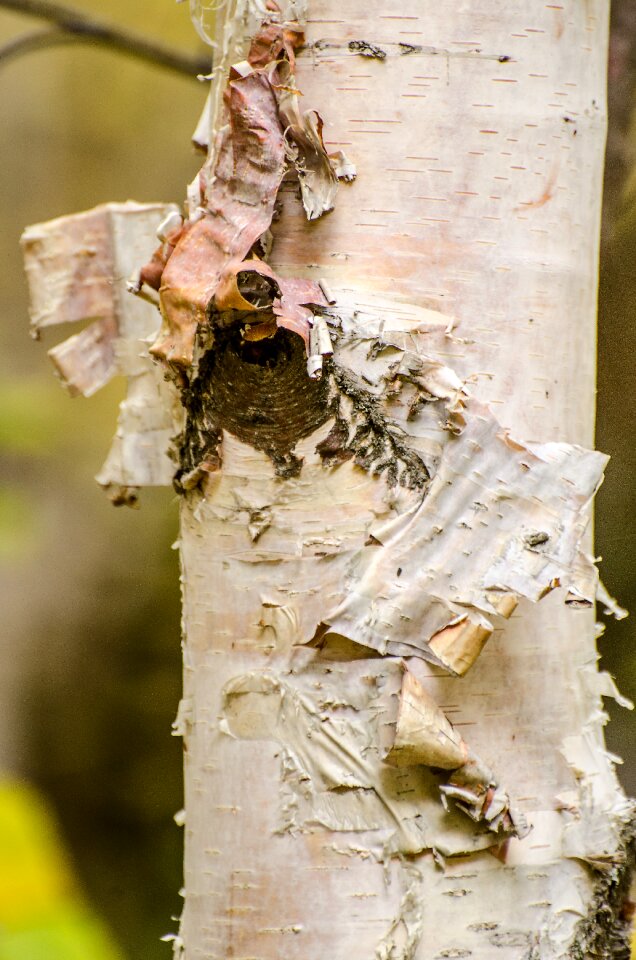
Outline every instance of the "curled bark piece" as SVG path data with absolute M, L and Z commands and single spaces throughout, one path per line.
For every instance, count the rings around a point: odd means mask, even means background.
M 182 222 L 160 236 L 161 244 L 153 253 L 152 258 L 140 269 L 138 281 L 140 285 L 145 283 L 154 290 L 160 290 L 162 275 L 168 260 L 174 251 L 175 247 L 183 232 L 183 226 Z M 137 289 L 131 292 L 138 292 Z M 162 228 L 163 223 L 158 230 Z M 181 220 L 180 216 L 176 216 Z
M 306 347 L 309 347 L 309 335 L 314 322 L 314 312 L 312 308 L 323 308 L 327 306 L 327 301 L 319 284 L 313 281 L 295 278 L 285 279 L 278 277 L 277 279 L 281 292 L 280 298 L 274 301 L 274 311 L 279 325 L 296 333 L 303 337 Z
M 625 619 L 629 614 L 628 610 L 620 606 L 616 599 L 612 597 L 602 581 L 598 580 L 595 599 L 604 607 L 605 614 L 619 620 Z
M 385 757 L 385 762 L 398 767 L 420 764 L 444 769 L 455 770 L 467 761 L 468 749 L 461 737 L 453 728 L 436 703 L 412 674 L 405 668 L 398 703 L 398 710 L 394 727 L 393 742 Z
M 117 303 L 113 281 L 114 272 L 110 225 L 110 211 L 118 205 L 105 204 L 87 212 L 60 218 L 28 227 L 22 235 L 21 242 L 29 287 L 31 326 L 32 335 L 37 338 L 41 329 L 53 325 L 96 319 L 117 321 Z
M 440 787 L 443 799 L 452 798 L 458 806 L 474 820 L 485 822 L 491 831 L 496 833 L 513 834 L 521 838 L 527 835 L 530 829 L 524 817 L 518 812 L 511 809 L 510 801 L 506 792 L 499 786 L 493 772 L 476 756 L 472 753 L 463 765 L 457 769 L 447 783 Z
M 272 313 L 276 319 L 276 325 L 288 329 L 302 337 L 307 347 L 313 322 L 313 313 L 310 307 L 326 308 L 327 304 L 324 294 L 318 283 L 310 280 L 296 279 L 286 279 L 277 275 L 272 268 L 262 261 L 250 260 L 231 267 L 221 277 L 214 298 L 215 309 L 221 313 L 231 310 L 254 314 L 249 323 L 258 321 L 258 314 Z
M 357 175 L 355 164 L 350 160 L 342 150 L 339 150 L 334 153 L 328 155 L 335 174 L 338 179 L 347 182 L 353 182 Z
M 228 310 L 264 310 L 267 304 L 256 304 L 240 292 L 239 275 L 251 271 L 274 279 L 264 266 L 250 259 L 271 225 L 276 197 L 290 157 L 298 173 L 304 205 L 310 220 L 332 208 L 338 180 L 322 142 L 322 120 L 314 111 L 300 115 L 294 79 L 295 50 L 305 39 L 299 24 L 265 22 L 254 39 L 246 60 L 231 67 L 224 103 L 226 121 L 210 159 L 201 172 L 201 205 L 196 204 L 180 235 L 168 235 L 140 274 L 140 280 L 159 290 L 163 323 L 158 339 L 150 350 L 154 356 L 183 371 L 194 363 L 196 331 L 210 320 L 211 313 Z M 307 344 L 312 315 L 309 304 L 326 306 L 325 298 L 315 283 L 275 278 L 281 295 L 270 303 L 279 325 L 300 334 Z M 350 164 L 343 175 L 351 176 Z
M 116 371 L 115 340 L 117 329 L 114 321 L 111 317 L 95 322 L 78 334 L 74 335 L 48 351 L 49 355 L 62 381 L 73 396 L 80 394 L 88 398 L 109 382 Z
M 282 114 L 287 123 L 287 134 L 290 141 L 289 155 L 298 175 L 303 205 L 308 219 L 314 220 L 333 209 L 338 185 L 338 178 L 326 151 L 322 136 L 323 120 L 315 110 L 301 114 L 295 96 L 286 106 Z
M 301 112 L 299 106 L 300 91 L 296 88 L 294 73 L 294 48 L 304 42 L 304 35 L 300 29 L 292 34 L 289 29 L 271 23 L 264 27 L 254 42 L 248 59 L 251 64 L 264 66 L 261 36 L 269 40 L 268 50 L 272 52 L 271 62 L 279 59 L 283 51 L 288 59 L 278 67 L 275 85 L 278 95 L 280 115 L 285 131 L 289 159 L 296 171 L 300 186 L 303 205 L 308 219 L 314 220 L 333 209 L 339 177 L 350 180 L 355 178 L 355 169 L 342 153 L 341 174 L 336 171 L 339 159 L 334 164 L 327 153 L 322 136 L 323 120 L 315 110 Z
M 458 622 L 452 623 L 433 634 L 429 642 L 429 648 L 441 664 L 458 676 L 465 674 L 475 661 L 493 631 L 489 628 L 480 624 L 470 623 L 465 617 Z
M 283 58 L 287 59 L 293 71 L 295 64 L 295 50 L 304 43 L 304 31 L 298 23 L 279 24 L 274 22 L 264 24 L 252 41 L 247 58 L 248 63 L 255 69 L 262 69 Z
M 220 278 L 213 300 L 215 309 L 219 312 L 238 310 L 249 313 L 256 313 L 266 311 L 271 312 L 274 299 L 280 295 L 280 289 L 276 281 L 274 272 L 267 264 L 255 261 L 246 261 L 228 268 Z
M 311 324 L 309 339 L 309 345 L 307 367 L 308 375 L 312 378 L 317 378 L 321 376 L 323 368 L 323 358 L 333 356 L 333 346 L 326 321 L 321 317 L 316 317 Z
M 509 798 L 490 769 L 472 752 L 433 699 L 405 666 L 401 686 L 397 699 L 397 712 L 394 720 L 384 720 L 384 735 L 393 738 L 383 760 L 391 766 L 407 767 L 421 764 L 438 769 L 454 771 L 448 781 L 439 787 L 444 801 L 451 797 L 461 810 L 478 822 L 483 822 L 494 832 L 513 833 L 521 837 L 528 832 L 523 817 L 511 812 Z

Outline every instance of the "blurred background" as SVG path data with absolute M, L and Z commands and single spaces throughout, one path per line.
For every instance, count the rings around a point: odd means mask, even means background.
M 0 944 L 0 960 L 169 959 L 172 947 L 158 938 L 177 928 L 171 917 L 180 913 L 182 835 L 172 816 L 182 806 L 181 741 L 169 736 L 181 690 L 178 563 L 171 546 L 177 535 L 176 499 L 170 490 L 144 491 L 141 510 L 114 509 L 93 479 L 107 453 L 124 384 L 119 378 L 91 399 L 72 402 L 56 381 L 45 350 L 61 339 L 59 329 L 38 345 L 28 337 L 27 294 L 18 242 L 25 225 L 85 209 L 107 200 L 181 200 L 200 163 L 189 141 L 207 90 L 195 80 L 88 43 L 69 43 L 0 62 L 0 163 L 2 298 L 0 317 L 0 772 L 22 778 L 40 793 L 12 793 L 12 839 L 8 850 L 0 795 L 0 877 L 8 866 L 13 887 L 15 863 L 6 863 L 21 842 L 20 860 L 36 861 L 43 836 L 49 836 L 45 857 L 32 864 L 23 892 L 34 907 L 30 915 L 3 914 L 4 888 L 0 879 L 0 930 L 14 930 L 14 938 Z M 188 5 L 166 0 L 76 0 L 74 7 L 207 61 L 208 55 L 191 27 Z M 44 25 L 36 19 L 0 10 L 0 44 Z M 109 933 L 98 932 L 86 904 L 98 910 Z
M 42 23 L 0 8 L 0 162 L 2 298 L 0 321 L 0 776 L 0 960 L 169 960 L 171 946 L 158 938 L 176 929 L 181 881 L 181 835 L 172 818 L 181 805 L 181 742 L 169 736 L 181 688 L 178 568 L 172 545 L 177 533 L 176 503 L 172 491 L 143 491 L 141 510 L 113 509 L 92 479 L 106 456 L 124 383 L 116 381 L 89 400 L 70 401 L 56 382 L 44 349 L 28 338 L 27 296 L 18 241 L 24 226 L 113 200 L 180 200 L 200 161 L 188 144 L 206 92 L 196 80 L 91 44 L 75 42 L 3 59 L 2 47 Z M 632 498 L 636 495 L 636 373 L 633 318 L 636 300 L 636 0 L 614 0 L 610 64 L 610 115 L 600 290 L 598 447 L 613 457 L 597 502 L 596 538 L 605 584 L 624 606 L 636 610 L 636 539 Z M 162 0 L 75 0 L 74 7 L 191 55 L 207 56 L 192 28 L 187 5 Z M 601 643 L 603 666 L 618 677 L 623 694 L 636 698 L 636 653 L 633 646 L 634 619 L 611 622 Z M 607 731 L 609 748 L 626 759 L 620 772 L 627 791 L 636 794 L 636 753 L 630 716 L 606 703 L 614 718 Z M 62 338 L 55 333 L 45 348 Z

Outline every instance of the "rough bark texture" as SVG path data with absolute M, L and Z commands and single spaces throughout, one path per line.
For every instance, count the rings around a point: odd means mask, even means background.
M 622 957 L 624 930 L 621 912 L 631 860 L 631 814 L 603 745 L 601 696 L 619 696 L 610 677 L 597 671 L 591 610 L 597 576 L 585 552 L 588 509 L 606 458 L 585 449 L 593 442 L 596 279 L 604 123 L 607 3 L 433 5 L 315 0 L 308 12 L 235 0 L 218 20 L 219 58 L 209 116 L 208 161 L 190 190 L 185 223 L 170 213 L 159 231 L 162 245 L 141 273 L 136 292 L 158 290 L 163 324 L 152 349 L 178 390 L 186 417 L 177 416 L 184 623 L 184 695 L 175 727 L 185 745 L 185 907 L 175 950 L 190 960 L 392 959 Z M 46 260 L 26 238 L 32 279 Z M 68 382 L 83 390 L 76 366 L 57 360 Z M 105 347 L 91 367 L 103 379 L 111 355 Z M 59 237 L 59 222 L 35 235 Z

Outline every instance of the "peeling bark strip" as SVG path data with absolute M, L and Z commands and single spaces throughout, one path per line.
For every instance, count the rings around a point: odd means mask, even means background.
M 160 407 L 177 435 L 184 601 L 184 696 L 175 726 L 186 749 L 186 898 L 175 955 L 196 958 L 436 960 L 452 957 L 552 960 L 589 955 L 620 957 L 625 933 L 619 916 L 631 861 L 625 852 L 632 815 L 603 746 L 601 696 L 620 697 L 611 678 L 596 671 L 590 616 L 598 581 L 586 534 L 589 507 L 607 458 L 590 450 L 595 281 L 602 129 L 590 105 L 602 102 L 604 22 L 603 0 L 527 11 L 518 5 L 420 9 L 420 0 L 404 0 L 399 15 L 374 0 L 349 0 L 319 0 L 302 27 L 300 4 L 232 0 L 217 21 L 218 75 L 195 140 L 210 147 L 208 160 L 189 191 L 186 218 L 168 207 L 156 228 L 160 243 L 133 288 L 161 309 L 161 328 L 150 349 L 178 389 L 179 408 Z M 25 237 L 36 325 L 95 315 L 98 323 L 55 352 L 54 360 L 74 390 L 95 389 L 125 351 L 112 329 L 122 330 L 122 305 L 111 303 L 112 279 L 131 270 L 129 232 L 107 231 L 121 210 L 114 205 L 33 230 L 48 243 L 71 237 L 59 261 Z M 361 178 L 335 202 L 337 178 L 353 181 L 355 169 L 340 150 L 327 154 L 321 116 L 328 114 L 333 145 L 355 143 Z M 574 142 L 550 113 L 566 94 L 580 134 Z M 120 472 L 131 437 L 148 436 L 125 422 L 119 438 Z M 131 390 L 153 373 L 135 352 Z M 85 235 L 96 221 L 95 261 L 87 260 Z M 550 196 L 535 203 L 542 162 Z M 299 111 L 301 90 L 322 111 Z
M 305 39 L 299 24 L 265 22 L 252 42 L 246 61 L 232 66 L 224 101 L 224 124 L 211 155 L 199 176 L 199 195 L 180 231 L 169 234 L 140 273 L 140 283 L 159 290 L 163 325 L 150 353 L 166 363 L 183 388 L 183 403 L 187 413 L 186 430 L 179 444 L 181 466 L 176 478 L 177 490 L 190 489 L 219 467 L 219 432 L 225 428 L 269 453 L 281 477 L 296 475 L 301 465 L 292 452 L 296 442 L 329 417 L 324 389 L 308 384 L 299 364 L 298 346 L 280 331 L 290 331 L 304 340 L 308 356 L 307 369 L 311 377 L 320 377 L 324 357 L 332 352 L 327 327 L 314 317 L 314 311 L 329 306 L 323 290 L 315 281 L 278 277 L 264 261 L 280 183 L 290 165 L 296 172 L 307 217 L 312 220 L 332 209 L 338 177 L 352 179 L 351 167 L 339 154 L 332 165 L 322 142 L 322 119 L 314 112 L 300 113 L 294 76 L 295 50 Z
M 121 405 L 117 432 L 107 459 L 98 478 L 116 504 L 135 504 L 139 487 L 169 484 L 175 467 L 167 454 L 171 437 L 182 418 L 173 389 L 167 384 L 147 353 L 147 341 L 157 330 L 156 310 L 151 305 L 130 296 L 126 284 L 144 254 L 152 248 L 152 238 L 166 216 L 174 216 L 176 207 L 169 205 L 130 203 L 104 204 L 91 211 L 31 226 L 23 233 L 22 243 L 29 286 L 32 335 L 37 339 L 43 330 L 54 325 L 92 321 L 87 327 L 48 351 L 56 370 L 71 395 L 91 396 L 117 374 L 128 377 L 128 395 Z
M 173 246 L 164 244 L 149 266 L 141 270 L 140 279 L 159 289 L 164 324 L 151 353 L 179 369 L 188 369 L 194 361 L 196 331 L 205 324 L 213 337 L 215 328 L 231 322 L 227 311 L 247 312 L 255 323 L 268 324 L 267 335 L 277 326 L 292 330 L 308 341 L 313 316 L 309 306 L 324 307 L 328 304 L 317 282 L 285 281 L 261 263 L 280 185 L 289 163 L 296 169 L 308 218 L 313 219 L 332 209 L 337 178 L 322 141 L 322 119 L 314 112 L 299 113 L 294 73 L 294 51 L 305 39 L 299 24 L 265 23 L 252 42 L 247 60 L 232 67 L 224 101 L 224 125 L 212 152 L 199 177 L 200 194 L 198 203 Z M 249 280 L 261 276 L 264 282 L 250 290 Z M 166 262 L 160 275 L 157 266 L 164 258 Z

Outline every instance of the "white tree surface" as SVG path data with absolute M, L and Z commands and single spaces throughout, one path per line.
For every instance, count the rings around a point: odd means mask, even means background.
M 608 4 L 599 0 L 522 4 L 311 0 L 306 8 L 235 0 L 217 12 L 213 94 L 195 140 L 211 147 L 203 170 L 189 190 L 184 221 L 176 207 L 115 205 L 27 229 L 24 240 L 35 327 L 93 316 L 96 324 L 52 351 L 58 370 L 74 390 L 89 394 L 117 370 L 131 378 L 115 444 L 100 479 L 117 502 L 131 502 L 139 485 L 170 482 L 169 438 L 172 433 L 181 515 L 185 692 L 175 727 L 185 742 L 185 907 L 175 949 L 189 960 L 521 958 L 622 957 L 625 949 L 622 908 L 631 860 L 631 806 L 620 791 L 604 744 L 601 696 L 618 696 L 611 677 L 597 672 L 593 612 L 596 579 L 585 525 L 606 458 L 593 451 L 596 299 Z M 129 297 L 121 280 L 147 261 Z M 162 246 L 150 256 L 157 226 Z

